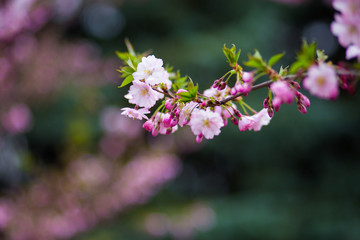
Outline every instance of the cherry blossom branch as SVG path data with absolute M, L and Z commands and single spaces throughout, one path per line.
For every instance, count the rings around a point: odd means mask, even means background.
M 220 101 L 212 102 L 208 102 L 207 106 L 209 107 L 213 107 L 223 105 L 230 101 L 234 100 L 239 97 L 244 95 L 244 93 L 238 93 L 236 94 L 231 96 L 224 99 Z M 259 89 L 270 86 L 271 83 L 273 83 L 272 79 L 267 81 L 256 85 L 251 88 L 251 91 Z
M 226 103 L 236 99 L 237 98 L 244 95 L 244 93 L 238 93 L 234 95 L 233 95 L 222 100 L 213 102 L 209 101 L 207 105 L 205 106 L 209 107 L 213 107 L 223 105 L 227 104 Z M 337 70 L 336 72 L 339 76 L 343 75 L 360 76 L 360 71 L 351 70 Z M 253 86 L 252 86 L 250 92 L 256 90 L 266 87 L 268 87 L 275 81 L 271 80 L 269 80 Z M 308 73 L 303 73 L 299 75 L 289 75 L 283 78 L 282 80 L 286 81 L 290 81 L 294 80 L 298 78 L 306 77 Z
M 201 142 L 203 138 L 210 139 L 219 134 L 222 127 L 226 126 L 228 119 L 242 131 L 251 130 L 257 131 L 269 123 L 275 112 L 279 112 L 280 105 L 295 102 L 299 112 L 304 114 L 310 106 L 310 100 L 303 94 L 299 92 L 300 84 L 313 95 L 323 99 L 334 99 L 338 97 L 341 88 L 354 93 L 356 83 L 360 78 L 360 70 L 357 65 L 347 64 L 341 64 L 337 65 L 326 61 L 327 57 L 322 51 L 316 49 L 316 43 L 309 44 L 305 41 L 296 61 L 288 67 L 276 70 L 272 67 L 283 57 L 283 53 L 272 56 L 268 61 L 264 60 L 257 50 L 253 55 L 249 54 L 249 60 L 243 64 L 254 70 L 247 72 L 238 64 L 240 50 L 236 50 L 235 45 L 230 49 L 224 46 L 223 50 L 231 69 L 219 79 L 215 80 L 211 87 L 202 93 L 198 92 L 198 84 L 194 84 L 190 77 L 181 77 L 179 72 L 173 72 L 163 67 L 163 61 L 152 55 L 146 57 L 142 55 L 137 55 L 131 51 L 123 53 L 118 53 L 119 57 L 124 60 L 125 66 L 120 69 L 124 80 L 120 87 L 131 83 L 127 97 L 131 104 L 135 104 L 135 109 L 123 108 L 122 114 L 132 118 L 148 119 L 142 126 L 154 136 L 161 134 L 171 134 L 179 128 L 188 125 L 196 137 L 196 142 Z M 268 92 L 263 102 L 263 109 L 259 111 L 254 109 L 243 100 L 251 92 L 262 88 L 268 88 Z M 151 113 L 150 109 L 162 98 L 162 104 L 149 117 L 144 114 Z M 268 76 L 267 80 L 255 85 L 262 76 Z M 237 76 L 235 84 L 230 84 L 229 79 L 233 76 Z M 238 110 L 239 106 L 243 109 L 243 113 Z M 251 110 L 251 114 L 247 113 L 247 109 Z M 170 80 L 170 74 L 175 76 Z

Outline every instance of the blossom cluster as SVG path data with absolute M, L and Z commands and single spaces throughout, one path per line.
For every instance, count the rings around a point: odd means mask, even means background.
M 254 69 L 246 72 L 237 62 L 240 54 L 233 45 L 231 49 L 224 47 L 223 51 L 228 60 L 231 69 L 221 77 L 213 82 L 210 88 L 201 93 L 191 80 L 180 76 L 179 72 L 175 73 L 163 68 L 163 61 L 153 56 L 136 55 L 128 42 L 129 53 L 117 53 L 124 61 L 126 65 L 119 70 L 125 79 L 120 87 L 132 83 L 128 92 L 125 96 L 131 104 L 135 104 L 134 108 L 124 107 L 122 114 L 134 119 L 146 119 L 143 128 L 150 132 L 154 136 L 161 134 L 171 134 L 179 128 L 188 125 L 195 136 L 198 143 L 204 139 L 211 139 L 220 134 L 221 128 L 227 125 L 229 119 L 233 124 L 237 125 L 240 131 L 252 130 L 259 131 L 263 126 L 268 125 L 275 112 L 279 111 L 281 105 L 296 102 L 298 111 L 305 114 L 310 106 L 310 99 L 300 92 L 301 85 L 313 95 L 323 99 L 334 99 L 338 97 L 340 87 L 347 89 L 346 84 L 358 76 L 347 69 L 326 61 L 327 57 L 324 52 L 316 49 L 316 43 L 310 44 L 304 41 L 302 49 L 298 54 L 297 60 L 290 66 L 276 71 L 272 66 L 282 58 L 283 54 L 274 55 L 269 61 L 265 61 L 258 51 L 249 56 L 249 61 L 245 62 L 246 66 Z M 263 109 L 257 112 L 245 102 L 247 96 L 251 91 L 268 86 L 268 94 L 263 101 Z M 255 85 L 264 74 L 268 76 L 269 80 Z M 156 110 L 150 109 L 156 105 Z
M 147 119 L 143 126 L 147 131 L 151 132 L 153 136 L 160 134 L 169 134 L 175 132 L 178 128 L 178 126 L 183 127 L 189 125 L 196 138 L 196 142 L 201 142 L 203 138 L 211 139 L 215 136 L 220 134 L 222 127 L 226 125 L 229 117 L 234 124 L 238 125 L 241 131 L 248 130 L 259 131 L 263 125 L 267 125 L 271 119 L 267 114 L 263 114 L 264 110 L 258 113 L 251 109 L 254 115 L 242 117 L 242 115 L 234 103 L 229 102 L 225 105 L 220 106 L 211 106 L 211 100 L 220 101 L 237 93 L 247 94 L 251 89 L 252 74 L 247 72 L 242 73 L 242 80 L 237 82 L 231 90 L 221 79 L 215 81 L 212 87 L 204 91 L 199 98 L 189 101 L 184 101 L 184 97 L 191 95 L 191 91 L 196 88 L 192 85 L 190 89 L 179 88 L 175 94 L 171 93 L 172 83 L 169 79 L 170 75 L 163 67 L 163 61 L 152 55 L 147 57 L 142 57 L 141 61 L 132 75 L 134 79 L 126 97 L 130 103 L 135 104 L 135 108 L 122 108 L 123 112 L 122 114 L 135 119 Z M 150 108 L 154 106 L 159 99 L 163 99 L 163 102 L 159 109 L 149 118 L 145 115 L 150 113 Z
M 332 23 L 331 28 L 333 34 L 338 37 L 338 41 L 343 47 L 347 48 L 346 54 L 346 58 L 348 59 L 357 58 L 359 62 L 360 60 L 360 2 L 359 0 L 333 0 L 333 7 L 341 13 L 335 15 L 335 21 Z
M 218 79 L 214 81 L 210 88 L 201 93 L 191 79 L 181 77 L 179 73 L 163 67 L 163 61 L 153 56 L 137 55 L 129 42 L 127 42 L 129 53 L 117 53 L 126 65 L 120 68 L 124 80 L 120 87 L 132 83 L 129 89 L 129 93 L 125 96 L 131 104 L 135 104 L 134 108 L 125 107 L 122 114 L 134 119 L 146 119 L 143 128 L 150 132 L 155 136 L 159 134 L 171 134 L 179 128 L 188 125 L 195 136 L 198 143 L 204 139 L 211 139 L 220 134 L 222 127 L 226 126 L 229 119 L 242 131 L 249 130 L 259 131 L 264 125 L 268 125 L 275 112 L 279 111 L 281 105 L 296 102 L 298 111 L 305 114 L 310 106 L 310 99 L 300 92 L 301 86 L 315 96 L 323 99 L 332 100 L 337 98 L 340 92 L 340 87 L 353 93 L 360 74 L 355 65 L 348 64 L 335 64 L 327 60 L 328 56 L 322 51 L 316 48 L 316 43 L 308 44 L 305 40 L 301 50 L 297 55 L 296 61 L 287 67 L 280 66 L 280 70 L 276 70 L 272 67 L 283 57 L 284 53 L 276 54 L 266 62 L 256 49 L 253 55 L 249 54 L 249 60 L 243 64 L 253 69 L 246 72 L 238 62 L 240 53 L 235 46 L 228 48 L 224 46 L 223 50 L 231 69 Z M 334 0 L 333 7 L 341 13 L 335 15 L 335 21 L 331 26 L 332 33 L 338 37 L 340 44 L 347 48 L 347 60 L 356 57 L 360 60 L 360 2 L 356 0 Z M 264 110 L 256 111 L 245 102 L 246 96 L 255 89 L 268 87 L 268 94 L 263 101 Z M 267 76 L 269 81 L 259 83 L 262 76 Z M 150 108 L 157 106 L 155 112 Z M 149 118 L 147 114 L 152 114 Z

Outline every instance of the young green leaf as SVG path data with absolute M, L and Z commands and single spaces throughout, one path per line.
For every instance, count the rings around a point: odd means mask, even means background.
M 281 54 L 277 54 L 271 57 L 268 63 L 268 64 L 270 67 L 274 65 L 283 57 L 285 53 L 279 53 Z
M 127 61 L 129 57 L 129 53 L 127 52 L 122 52 L 116 51 L 116 55 L 119 56 L 117 57 L 124 61 Z
M 126 77 L 122 83 L 118 88 L 121 88 L 131 83 L 134 79 L 132 75 L 130 75 Z
M 314 42 L 311 44 L 309 45 L 304 39 L 301 51 L 297 53 L 297 59 L 291 66 L 289 71 L 291 74 L 295 73 L 301 69 L 305 70 L 309 68 L 309 66 L 316 62 L 316 43 Z

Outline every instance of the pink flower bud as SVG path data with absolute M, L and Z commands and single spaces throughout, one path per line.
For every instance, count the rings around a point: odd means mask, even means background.
M 249 72 L 243 72 L 242 80 L 246 83 L 248 83 L 252 82 L 253 77 L 253 73 Z
M 289 82 L 291 86 L 292 85 L 295 89 L 300 89 L 301 88 L 299 83 L 295 81 L 291 81 Z
M 230 94 L 232 95 L 236 95 L 237 91 L 235 87 L 233 87 L 232 89 L 231 87 Z
M 240 91 L 242 88 L 242 86 L 240 82 L 237 82 L 234 87 L 238 93 L 239 91 L 240 93 Z
M 310 100 L 304 95 L 302 95 L 300 100 L 301 104 L 305 106 L 306 108 L 309 107 L 310 107 Z
M 274 114 L 274 109 L 270 107 L 266 110 L 268 110 L 268 114 L 270 118 L 272 118 Z
M 234 108 L 234 113 L 237 117 L 241 118 L 242 116 L 239 110 L 235 109 Z
M 231 120 L 234 125 L 238 125 L 238 121 L 239 122 L 237 118 L 233 117 L 232 116 Z
M 251 85 L 249 83 L 245 83 L 241 85 L 239 92 L 245 94 L 249 93 L 251 90 Z
M 218 80 L 215 80 L 212 86 L 213 88 L 217 88 L 219 85 L 220 82 L 221 84 L 221 79 L 216 79 Z
M 170 127 L 166 129 L 166 135 L 168 135 L 172 133 L 172 128 Z
M 174 100 L 173 99 L 169 99 L 165 101 L 165 108 L 170 111 L 174 108 L 175 104 L 174 105 Z
M 222 82 L 218 87 L 218 90 L 224 90 L 226 87 L 227 86 L 226 82 Z
M 185 119 L 185 123 L 184 121 L 183 126 L 187 125 L 187 123 L 188 125 L 190 121 L 190 117 L 188 117 Z
M 304 105 L 300 104 L 298 104 L 297 107 L 299 112 L 303 113 L 303 114 L 307 113 L 307 109 Z
M 178 122 L 177 119 L 173 118 L 171 118 L 170 125 L 172 127 L 176 126 Z
M 181 111 L 179 107 L 177 107 L 175 111 L 175 116 L 178 117 L 180 113 L 180 111 Z
M 201 132 L 200 134 L 196 136 L 196 142 L 199 143 L 201 142 L 203 138 L 203 134 Z
M 263 104 L 264 108 L 268 108 L 269 106 L 269 97 L 266 97 L 263 102 Z
M 148 120 L 143 124 L 143 128 L 148 131 L 151 132 L 153 130 L 154 124 L 152 120 Z
M 152 136 L 154 136 L 154 137 L 158 135 L 160 128 L 159 126 L 155 127 L 154 127 L 152 131 Z
M 163 122 L 164 127 L 167 128 L 171 127 L 170 121 L 171 123 L 171 119 L 170 115 L 168 116 L 164 117 Z

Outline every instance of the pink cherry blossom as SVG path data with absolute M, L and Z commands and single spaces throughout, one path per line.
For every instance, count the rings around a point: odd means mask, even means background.
M 152 76 L 152 74 L 158 71 L 162 71 L 163 70 L 162 65 L 163 65 L 163 61 L 162 60 L 157 58 L 153 55 L 151 55 L 147 57 L 143 57 L 141 62 L 139 63 L 137 67 L 137 71 L 133 73 L 133 76 L 135 80 L 145 80 L 150 77 Z
M 156 86 L 162 84 L 167 88 L 165 89 L 170 89 L 172 85 L 172 83 L 169 79 L 169 73 L 164 69 L 157 71 L 152 73 L 145 81 L 148 84 L 152 86 Z
M 153 120 L 151 119 L 149 120 L 148 120 L 143 124 L 143 128 L 148 131 L 151 132 L 153 130 L 154 124 Z
M 338 87 L 338 81 L 336 73 L 332 66 L 324 63 L 320 63 L 319 65 L 313 65 L 309 68 L 308 72 L 308 76 L 304 79 L 303 84 L 304 88 L 306 88 L 312 94 L 320 98 L 327 99 L 334 99 L 338 96 L 339 92 Z
M 211 87 L 211 88 L 204 91 L 204 95 L 208 97 L 213 97 L 217 100 L 219 100 L 223 99 L 227 96 L 230 91 L 230 89 L 231 88 L 227 87 L 226 88 L 222 90 L 218 90 L 218 88 L 215 88 Z
M 239 120 L 238 125 L 240 131 L 252 130 L 257 131 L 261 130 L 262 126 L 268 125 L 271 119 L 271 118 L 268 113 L 268 110 L 264 108 L 259 112 L 255 114 L 252 116 L 244 116 Z
M 346 59 L 348 59 L 357 58 L 359 62 L 360 60 L 360 46 L 354 45 L 352 45 L 348 47 L 346 53 Z
M 133 73 L 133 76 L 135 80 L 145 80 L 146 83 L 152 86 L 158 85 L 162 83 L 163 84 L 165 85 L 167 89 L 170 89 L 172 84 L 170 80 L 169 79 L 169 73 L 162 67 L 163 63 L 164 62 L 160 59 L 159 59 L 152 55 L 151 55 L 147 57 L 143 57 L 141 62 L 139 63 L 137 67 L 137 71 Z
M 251 72 L 243 72 L 242 80 L 246 83 L 251 83 L 253 78 L 253 75 L 255 75 Z
M 201 143 L 203 139 L 203 135 L 201 132 L 200 134 L 196 136 L 196 141 L 197 143 Z
M 267 109 L 262 109 L 261 111 L 252 116 L 254 123 L 250 126 L 249 130 L 252 130 L 257 131 L 261 130 L 262 126 L 268 125 L 271 119 L 271 118 L 268 113 Z
M 167 99 L 165 102 L 165 108 L 170 111 L 175 107 L 175 103 L 174 105 L 175 102 L 174 99 Z
M 189 102 L 182 108 L 179 115 L 179 119 L 178 124 L 182 127 L 188 124 L 190 120 L 191 116 L 191 114 L 199 110 L 195 107 L 199 104 L 195 102 Z
M 164 119 L 168 119 L 170 116 L 170 114 L 168 113 L 163 113 L 157 112 L 157 113 L 154 118 L 153 123 L 154 121 L 154 126 L 152 130 L 152 135 L 155 136 L 159 133 L 162 134 L 167 134 L 165 135 L 175 132 L 178 128 L 178 126 L 170 127 L 172 126 L 165 126 L 164 121 Z
M 338 40 L 340 44 L 344 47 L 346 47 L 352 44 L 360 45 L 360 16 L 354 16 L 356 17 L 351 16 L 337 15 L 339 14 L 335 15 L 335 20 L 336 21 L 331 24 L 331 30 L 334 35 L 338 37 Z
M 253 125 L 255 121 L 252 116 L 241 116 L 243 117 L 239 120 L 238 125 L 240 131 L 244 131 L 249 130 L 249 128 Z
M 290 104 L 293 100 L 295 96 L 295 92 L 294 89 L 291 88 L 287 82 L 281 80 L 273 83 L 270 86 L 271 91 L 274 93 L 276 99 L 277 97 L 281 103 L 285 103 Z
M 163 97 L 163 94 L 159 95 L 159 93 L 154 90 L 147 84 L 140 81 L 134 80 L 132 85 L 129 90 L 129 95 L 127 95 L 130 103 L 135 104 L 141 107 L 150 108 L 155 105 L 156 101 L 161 98 Z
M 215 112 L 210 111 L 209 109 L 204 110 L 200 109 L 202 110 L 197 111 L 192 114 L 192 117 L 189 124 L 193 133 L 197 136 L 201 134 L 207 139 L 211 139 L 216 135 L 220 134 L 220 128 L 224 126 L 223 120 L 219 114 Z
M 343 14 L 349 16 L 355 16 L 360 14 L 360 1 L 358 0 L 334 0 L 332 5 L 333 5 L 334 8 L 339 11 Z
M 129 117 L 130 118 L 142 120 L 143 118 L 148 119 L 148 118 L 145 114 L 151 113 L 150 112 L 147 108 L 137 109 L 129 108 L 125 107 L 127 108 L 122 108 L 123 112 L 121 114 Z
M 238 82 L 238 83 L 235 84 L 235 88 L 238 93 L 246 94 L 250 92 L 251 90 L 252 84 L 250 83 L 245 82 L 242 84 Z

